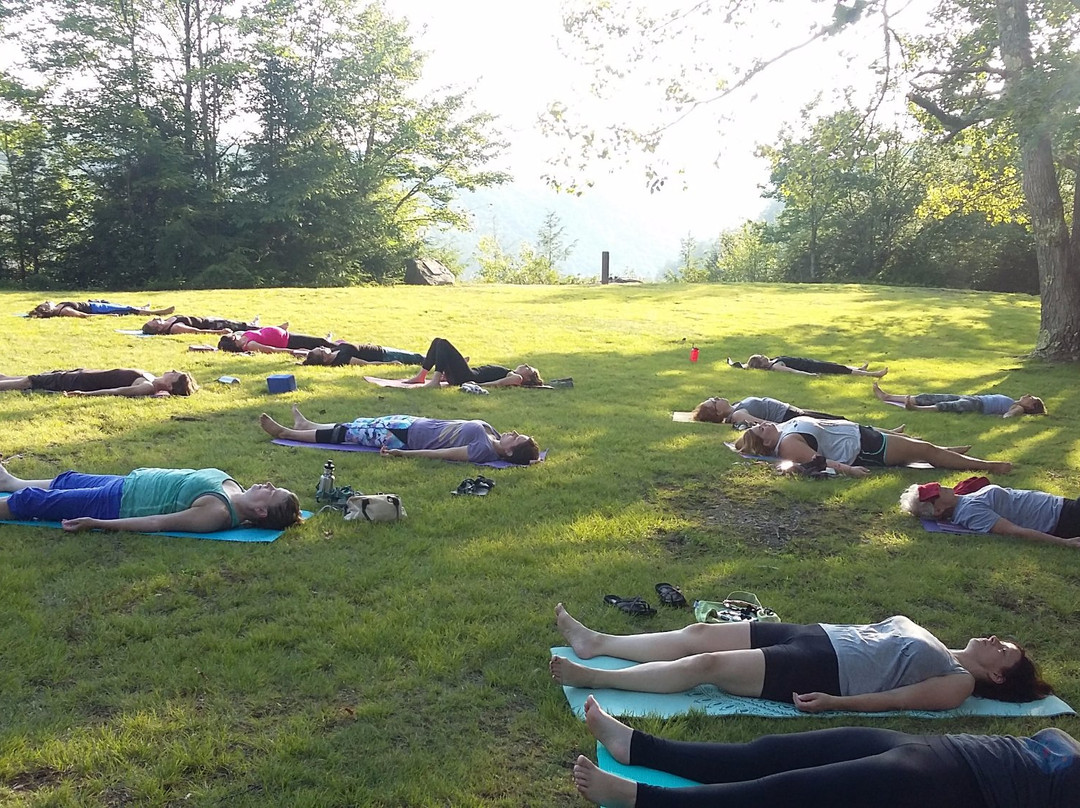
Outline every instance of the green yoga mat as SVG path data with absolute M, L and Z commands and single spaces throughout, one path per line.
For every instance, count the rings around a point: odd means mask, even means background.
M 803 713 L 790 704 L 731 695 L 712 685 L 701 685 L 689 691 L 670 694 L 659 694 L 609 689 L 590 689 L 564 686 L 563 690 L 573 712 L 584 720 L 584 703 L 590 692 L 609 714 L 620 716 L 656 716 L 665 718 L 697 711 L 718 716 L 745 715 L 780 718 L 847 715 L 906 716 L 925 718 L 945 718 L 971 716 L 1017 717 L 1024 716 L 1042 717 L 1075 714 L 1074 709 L 1054 695 L 1037 701 L 1018 704 L 971 697 L 957 708 L 945 711 L 896 711 L 872 713 L 845 712 Z M 568 647 L 552 647 L 551 653 L 592 668 L 612 670 L 630 667 L 638 663 L 606 656 L 582 660 Z
M 272 542 L 283 534 L 283 530 L 242 526 L 232 529 L 207 533 L 199 533 L 176 531 L 167 531 L 152 533 L 143 533 L 143 535 L 202 539 L 239 542 L 260 542 L 265 543 Z M 9 524 L 36 527 L 44 527 L 63 530 L 62 524 L 58 522 L 37 520 L 0 520 L 0 524 Z M 306 511 L 301 511 L 302 515 L 305 519 L 310 517 L 313 513 Z M 1 493 L 0 500 L 6 499 L 10 494 Z

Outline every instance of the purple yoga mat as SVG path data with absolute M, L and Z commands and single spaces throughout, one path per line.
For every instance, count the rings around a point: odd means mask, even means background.
M 359 452 L 371 452 L 378 453 L 380 449 L 350 444 L 337 444 L 313 443 L 277 438 L 270 441 L 275 444 L 303 448 L 310 448 L 334 451 Z M 522 466 L 503 460 L 497 460 L 473 464 L 497 468 L 511 468 Z M 538 463 L 546 458 L 547 451 L 543 449 L 540 453 Z

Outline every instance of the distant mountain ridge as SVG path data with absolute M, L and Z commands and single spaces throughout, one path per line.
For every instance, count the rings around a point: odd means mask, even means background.
M 465 233 L 454 231 L 442 239 L 458 251 L 467 267 L 466 277 L 475 275 L 477 268 L 475 258 L 476 246 L 480 238 L 494 234 L 505 250 L 516 254 L 522 243 L 536 244 L 538 233 L 548 212 L 554 211 L 565 228 L 564 244 L 576 243 L 572 252 L 558 269 L 563 274 L 599 277 L 601 269 L 601 252 L 610 252 L 610 271 L 612 275 L 655 280 L 665 266 L 677 260 L 681 235 L 672 232 L 672 227 L 648 211 L 653 205 L 636 205 L 591 192 L 579 197 L 511 183 L 463 195 L 462 203 L 473 219 L 473 231 Z M 712 239 L 716 234 L 700 234 L 699 238 Z

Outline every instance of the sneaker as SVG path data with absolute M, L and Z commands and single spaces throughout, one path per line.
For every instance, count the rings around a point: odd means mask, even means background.
M 461 391 L 472 394 L 485 395 L 489 394 L 489 391 L 475 382 L 469 381 L 460 386 Z
M 560 388 L 574 388 L 574 383 L 572 377 L 561 379 L 554 379 L 549 381 L 548 383 L 551 387 Z

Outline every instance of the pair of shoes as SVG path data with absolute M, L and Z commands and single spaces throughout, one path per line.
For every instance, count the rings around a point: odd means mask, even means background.
M 548 382 L 548 385 L 555 388 L 573 388 L 574 384 L 572 376 L 567 378 L 557 379 L 553 379 Z
M 661 602 L 666 605 L 674 607 L 683 607 L 688 604 L 680 588 L 668 583 L 657 583 L 655 588 Z
M 488 395 L 489 391 L 475 382 L 470 381 L 463 383 L 460 387 L 461 391 L 472 394 L 483 395 Z
M 614 606 L 629 615 L 636 616 L 651 616 L 656 614 L 656 610 L 651 607 L 641 596 L 634 596 L 630 598 L 624 598 L 618 595 L 609 594 L 604 597 L 604 601 L 610 605 Z
M 495 485 L 495 481 L 483 476 L 479 476 L 475 478 L 467 478 L 461 482 L 457 488 L 450 493 L 456 496 L 463 495 L 486 496 Z

